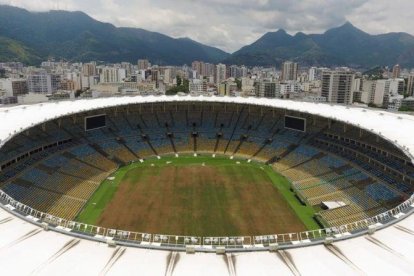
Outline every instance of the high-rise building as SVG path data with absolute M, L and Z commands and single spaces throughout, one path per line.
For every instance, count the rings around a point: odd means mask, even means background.
M 204 63 L 199 61 L 194 61 L 192 64 L 192 70 L 196 71 L 198 75 L 203 75 L 202 71 Z
M 414 96 L 414 74 L 411 74 L 408 78 L 407 94 L 410 96 Z
M 401 69 L 398 63 L 397 66 L 396 64 L 393 68 L 392 74 L 392 78 L 398 78 L 400 77 Z
M 241 79 L 242 87 L 242 91 L 250 93 L 255 91 L 254 83 L 255 83 L 254 79 L 248 77 L 244 77 Z
M 87 64 L 83 64 L 82 69 L 82 74 L 85 76 L 95 76 L 96 74 L 96 68 L 95 64 L 91 63 L 85 63 Z
M 205 93 L 207 90 L 207 84 L 205 80 L 195 79 L 194 79 L 190 81 L 189 85 L 189 89 L 191 93 L 200 94 L 198 95 Z
M 171 78 L 172 70 L 169 68 L 168 68 L 164 70 L 163 80 L 165 84 L 169 84 L 171 82 L 172 76 Z
M 244 66 L 240 67 L 235 65 L 231 65 L 229 68 L 229 75 L 230 77 L 240 79 L 238 78 L 246 77 L 247 75 L 247 68 Z
M 296 80 L 297 79 L 298 71 L 298 64 L 293 62 L 287 61 L 282 64 L 282 75 L 281 77 L 282 81 Z
M 222 64 L 218 64 L 217 66 L 216 64 L 216 69 L 215 80 L 216 84 L 220 84 L 222 81 L 226 80 L 226 65 Z
M 130 77 L 133 71 L 133 67 L 131 63 L 127 62 L 122 62 L 120 68 L 125 70 L 125 78 Z
M 212 77 L 210 76 L 215 76 L 215 65 L 210 63 L 203 63 L 202 66 L 201 75 L 203 76 Z
M 378 91 L 378 93 L 382 93 L 383 95 L 383 107 L 390 109 L 398 109 L 401 104 L 403 98 L 404 84 L 405 84 L 404 79 L 396 78 L 394 79 L 379 80 L 377 81 L 376 90 L 376 95 Z
M 355 74 L 350 71 L 331 71 L 327 70 L 322 73 L 322 85 L 321 96 L 326 98 L 327 102 L 343 104 L 352 104 L 353 98 L 353 83 L 355 78 Z
M 400 78 L 396 78 L 388 80 L 390 84 L 390 89 L 389 93 L 392 95 L 401 95 L 404 93 L 405 83 L 404 79 Z
M 120 81 L 120 82 L 125 80 L 126 79 L 128 75 L 127 74 L 127 69 L 121 68 L 117 68 L 118 72 L 118 81 Z
M 311 67 L 309 70 L 309 74 L 308 74 L 309 76 L 308 77 L 309 81 L 314 81 L 316 80 L 317 68 L 315 67 Z
M 383 80 L 377 80 L 376 83 L 375 91 L 374 96 L 371 97 L 372 103 L 378 104 L 382 99 L 382 104 L 380 105 L 383 105 L 384 100 L 385 96 L 389 94 L 390 92 L 390 81 L 386 79 L 381 79 Z
M 0 79 L 0 89 L 4 90 L 8 96 L 18 96 L 29 93 L 28 92 L 27 82 L 26 79 L 12 79 L 8 78 L 6 79 Z
M 257 97 L 273 98 L 277 98 L 280 97 L 280 90 L 281 88 L 279 83 L 267 81 L 261 81 L 255 83 L 255 93 Z
M 372 103 L 376 105 L 381 106 L 383 101 L 383 96 L 379 96 L 375 93 L 376 91 L 376 87 L 377 81 L 375 80 L 369 80 L 363 79 L 361 89 L 363 96 L 361 100 L 364 103 Z
M 145 70 L 149 68 L 150 66 L 150 64 L 148 60 L 146 59 L 139 59 L 138 62 L 138 69 L 141 70 Z
M 72 80 L 63 80 L 61 83 L 61 90 L 68 91 L 75 91 L 75 82 Z
M 222 96 L 235 96 L 235 92 L 237 92 L 237 83 L 234 82 L 230 79 L 229 79 L 225 81 L 221 82 L 218 88 L 218 94 Z
M 157 70 L 151 70 L 151 81 L 155 83 L 157 89 L 159 86 L 158 82 L 159 78 L 159 71 Z
M 33 71 L 28 74 L 27 79 L 28 91 L 32 93 L 36 93 L 51 94 L 57 92 L 60 86 L 60 83 L 61 79 L 60 75 L 53 74 L 49 74 L 45 71 L 43 70 L 39 70 L 41 71 Z
M 280 84 L 280 94 L 284 96 L 284 97 L 288 97 L 292 95 L 296 94 L 300 92 L 300 86 L 298 82 L 294 81 L 287 81 L 285 82 Z
M 103 67 L 100 76 L 100 81 L 103 83 L 115 83 L 120 82 L 120 79 L 119 72 L 118 68 L 109 67 L 105 67 L 104 69 Z

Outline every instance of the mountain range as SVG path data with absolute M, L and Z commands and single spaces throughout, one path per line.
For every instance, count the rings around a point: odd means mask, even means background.
M 109 62 L 116 62 L 127 61 L 135 63 L 139 58 L 146 58 L 157 64 L 168 64 L 175 65 L 190 64 L 195 60 L 203 60 L 207 62 L 217 63 L 229 56 L 229 54 L 219 49 L 204 45 L 187 38 L 180 38 L 176 39 L 162 34 L 137 28 L 118 28 L 111 24 L 99 22 L 82 12 L 55 11 L 43 12 L 30 12 L 26 10 L 6 5 L 0 5 L 0 61 L 12 61 L 16 60 L 31 64 L 36 64 L 48 58 L 63 59 L 70 61 L 89 61 L 93 60 Z
M 306 65 L 333 66 L 342 66 L 361 67 L 368 68 L 376 66 L 390 66 L 398 63 L 403 66 L 414 66 L 414 37 L 406 33 L 392 33 L 377 35 L 371 35 L 355 27 L 348 22 L 339 27 L 331 29 L 322 34 L 305 34 L 300 32 L 294 35 L 290 35 L 286 31 L 282 30 L 267 33 L 251 45 L 244 47 L 225 60 L 225 63 L 251 65 L 278 65 L 286 60 L 291 60 Z
M 0 4 L 0 61 L 19 61 L 32 65 L 38 65 L 41 61 L 51 58 L 85 62 L 93 60 L 107 62 L 117 62 L 126 61 L 134 63 L 141 58 L 147 58 L 153 63 L 163 65 L 167 64 L 176 65 L 189 64 L 196 59 L 207 62 L 245 65 L 278 66 L 285 60 L 295 61 L 303 65 L 326 66 L 346 66 L 367 68 L 399 64 L 406 67 L 414 67 L 414 36 L 406 33 L 393 33 L 372 35 L 362 31 L 348 22 L 342 26 L 331 29 L 321 34 L 305 34 L 301 32 L 291 35 L 282 29 L 267 33 L 250 45 L 244 47 L 232 54 L 227 53 L 219 49 L 205 45 L 187 38 L 173 38 L 159 33 L 137 28 L 116 27 L 112 24 L 100 22 L 81 12 L 58 11 L 40 12 L 32 12 L 19 8 Z

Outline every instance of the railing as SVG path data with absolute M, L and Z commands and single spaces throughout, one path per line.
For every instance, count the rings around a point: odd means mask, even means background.
M 15 213 L 23 218 L 36 224 L 47 228 L 53 230 L 92 239 L 103 242 L 111 240 L 117 243 L 139 247 L 166 249 L 175 249 L 180 248 L 183 250 L 188 246 L 193 246 L 196 250 L 203 251 L 213 251 L 219 247 L 223 247 L 227 250 L 246 250 L 250 251 L 261 250 L 265 250 L 272 246 L 284 247 L 301 246 L 315 243 L 321 243 L 328 237 L 335 239 L 347 238 L 366 233 L 373 227 L 384 226 L 392 222 L 396 222 L 410 214 L 414 209 L 412 205 L 414 204 L 414 195 L 404 202 L 392 209 L 368 219 L 362 220 L 336 227 L 294 233 L 253 236 L 211 237 L 183 236 L 155 234 L 135 232 L 101 227 L 63 219 L 34 209 L 26 205 L 15 200 L 0 189 L 0 200 L 4 208 Z

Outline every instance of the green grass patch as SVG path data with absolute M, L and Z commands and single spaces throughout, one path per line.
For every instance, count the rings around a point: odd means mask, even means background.
M 92 196 L 77 217 L 76 220 L 85 223 L 94 225 L 107 205 L 113 197 L 126 173 L 130 170 L 133 165 L 129 165 L 121 168 L 111 175 L 111 177 L 114 177 L 114 180 L 107 179 L 103 181 L 99 187 Z
M 313 230 L 321 228 L 313 218 L 315 212 L 314 208 L 310 206 L 304 205 L 297 199 L 294 193 L 290 189 L 292 184 L 286 178 L 273 170 L 270 166 L 266 166 L 265 170 L 272 182 L 277 188 L 302 222 L 304 223 L 308 230 Z

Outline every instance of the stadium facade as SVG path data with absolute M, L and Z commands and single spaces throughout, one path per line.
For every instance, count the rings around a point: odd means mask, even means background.
M 413 274 L 413 258 L 410 253 L 414 239 L 414 220 L 411 215 L 413 208 L 411 171 L 414 148 L 412 137 L 414 120 L 408 115 L 354 107 L 266 99 L 215 97 L 154 97 L 150 96 L 97 99 L 48 103 L 26 106 L 18 106 L 0 110 L 1 175 L 5 188 L 1 194 L 0 231 L 2 251 L 0 262 L 4 271 L 14 271 L 20 274 L 37 273 L 44 274 L 61 273 L 124 274 L 142 271 L 148 274 L 229 274 L 233 275 L 270 274 L 314 274 L 318 273 L 353 274 L 381 274 L 390 273 Z M 223 151 L 229 155 L 243 155 L 247 158 L 257 158 L 269 164 L 276 163 L 276 168 L 287 171 L 309 161 L 310 170 L 325 166 L 320 175 L 336 174 L 342 176 L 328 179 L 337 185 L 346 185 L 347 194 L 340 195 L 350 199 L 348 211 L 343 217 L 321 216 L 321 220 L 330 227 L 319 230 L 296 233 L 276 233 L 264 236 L 238 237 L 182 237 L 109 229 L 72 222 L 73 214 L 66 213 L 67 208 L 55 208 L 52 215 L 37 201 L 46 194 L 38 193 L 35 198 L 15 198 L 23 194 L 21 190 L 43 178 L 32 171 L 16 181 L 11 179 L 21 170 L 25 170 L 52 154 L 67 152 L 60 158 L 81 157 L 86 164 L 88 149 L 66 152 L 71 147 L 81 148 L 79 136 L 93 142 L 93 135 L 85 137 L 73 128 L 65 128 L 65 135 L 58 130 L 69 122 L 88 128 L 88 117 L 90 128 L 99 129 L 101 123 L 99 117 L 107 113 L 109 120 L 113 120 L 112 114 L 149 113 L 159 112 L 160 117 L 175 109 L 194 137 L 200 135 L 200 146 L 219 148 L 218 141 L 224 137 Z M 216 144 L 202 140 L 203 127 L 189 119 L 189 109 L 195 113 L 220 109 L 234 113 L 237 118 L 229 130 L 223 130 L 223 124 L 210 126 Z M 263 136 L 263 145 L 250 152 L 241 150 L 243 143 L 255 143 L 252 139 L 259 134 L 263 118 L 280 118 L 282 128 L 295 129 L 295 135 L 288 131 L 272 131 L 271 137 Z M 305 177 L 291 180 L 302 201 L 313 204 L 316 195 L 303 191 L 311 189 L 306 184 L 310 175 L 305 166 L 301 171 L 293 170 L 292 179 L 301 172 Z M 115 162 L 128 161 L 128 154 L 140 160 L 144 150 L 138 149 L 135 153 L 126 136 L 118 134 L 113 137 L 125 145 L 129 153 L 118 151 L 108 156 Z M 139 137 L 149 145 L 155 154 L 165 146 L 162 142 L 151 141 L 151 136 L 142 130 Z M 178 138 L 171 146 L 174 151 L 196 150 L 196 143 L 188 140 L 181 144 Z M 362 198 L 356 187 L 374 185 L 382 185 L 381 191 L 368 189 L 371 199 Z M 39 136 L 50 142 L 35 149 L 22 147 L 23 140 L 37 144 Z M 160 122 L 157 116 L 159 126 L 165 125 L 166 139 L 175 137 L 174 130 L 168 130 L 175 123 Z M 285 150 L 275 155 L 278 138 L 295 141 L 294 145 L 278 145 Z M 93 147 L 94 151 L 104 152 L 106 144 Z M 55 200 L 54 204 L 65 207 L 68 202 Z M 54 167 L 42 162 L 41 167 L 44 171 Z M 96 181 L 108 175 L 95 173 Z M 108 161 L 103 169 L 115 169 Z M 264 150 L 265 146 L 272 149 L 267 156 Z M 204 252 L 224 253 L 221 256 Z M 268 119 L 269 129 L 274 127 Z M 288 127 L 287 120 L 293 120 Z M 355 166 L 349 167 L 351 160 Z M 98 172 L 98 164 L 93 165 Z M 370 175 L 366 179 L 360 175 Z M 382 203 L 377 205 L 376 198 Z

